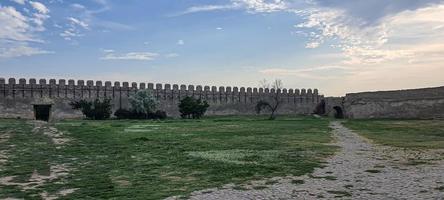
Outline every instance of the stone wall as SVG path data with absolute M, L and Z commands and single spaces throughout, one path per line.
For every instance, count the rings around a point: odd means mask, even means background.
M 336 117 L 338 116 L 338 112 L 342 112 L 342 114 L 346 116 L 346 111 L 344 108 L 344 98 L 342 97 L 326 97 L 325 99 L 324 97 L 325 105 L 325 111 L 324 115 L 331 117 Z
M 206 115 L 244 115 L 255 114 L 255 107 L 257 100 L 270 98 L 276 92 L 280 93 L 281 98 L 284 103 L 279 110 L 279 114 L 310 114 L 323 97 L 319 95 L 317 89 L 294 89 L 285 89 L 277 91 L 259 88 L 229 87 L 217 87 L 169 84 L 138 83 L 118 82 L 87 81 L 79 80 L 78 81 L 70 80 L 40 79 L 37 83 L 37 79 L 20 79 L 17 81 L 13 78 L 6 80 L 0 77 L 0 118 L 19 118 L 34 119 L 34 109 L 33 105 L 52 105 L 51 110 L 51 118 L 59 119 L 70 118 L 81 118 L 82 114 L 78 111 L 72 110 L 69 104 L 72 100 L 85 99 L 92 100 L 97 98 L 101 99 L 106 98 L 112 99 L 113 109 L 114 111 L 120 108 L 129 108 L 128 97 L 141 89 L 148 89 L 152 91 L 160 103 L 159 109 L 166 111 L 169 116 L 179 116 L 178 105 L 179 101 L 187 96 L 190 96 L 208 101 L 210 106 Z
M 374 92 L 370 92 L 347 94 L 344 101 L 344 108 L 346 112 L 346 116 L 353 119 L 384 118 L 407 119 L 427 119 L 444 118 L 444 87 L 437 87 L 435 88 L 414 89 L 408 90 Z

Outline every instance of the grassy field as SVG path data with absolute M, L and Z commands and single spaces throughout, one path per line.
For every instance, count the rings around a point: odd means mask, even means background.
M 329 119 L 317 119 L 309 117 L 282 117 L 272 121 L 248 117 L 226 117 L 222 118 L 208 118 L 196 121 L 180 120 L 154 121 L 63 121 L 51 125 L 64 133 L 65 139 L 69 139 L 68 143 L 56 145 L 51 134 L 45 134 L 45 129 L 32 131 L 34 124 L 21 120 L 0 120 L 0 133 L 3 138 L 0 145 L 0 152 L 7 156 L 8 161 L 0 164 L 0 182 L 2 177 L 15 176 L 6 184 L 0 184 L 0 199 L 9 197 L 31 199 L 38 199 L 42 196 L 56 194 L 61 198 L 74 199 L 160 199 L 175 195 L 187 195 L 192 191 L 219 186 L 229 183 L 244 183 L 251 180 L 280 176 L 306 174 L 322 164 L 322 159 L 333 153 L 336 148 L 327 144 L 331 141 L 328 125 Z M 25 183 L 37 173 L 50 178 L 57 169 L 67 170 L 64 175 L 46 179 L 44 183 L 30 189 L 19 183 Z M 60 191 L 74 188 L 74 192 L 65 196 Z
M 444 148 L 444 120 L 349 120 L 344 123 L 345 126 L 354 130 L 358 133 L 380 144 L 406 148 L 427 149 L 433 149 Z

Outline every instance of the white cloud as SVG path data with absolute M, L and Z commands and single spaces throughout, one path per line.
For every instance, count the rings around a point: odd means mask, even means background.
M 168 53 L 170 54 L 166 54 L 165 57 L 168 58 L 172 58 L 179 57 L 179 54 L 175 53 Z
M 236 5 L 240 5 L 240 6 L 245 8 L 246 9 L 250 12 L 256 13 L 261 13 L 274 12 L 279 11 L 286 10 L 288 7 L 285 1 L 283 0 L 232 0 L 233 4 Z
M 9 58 L 22 56 L 26 56 L 49 53 L 48 51 L 37 48 L 32 46 L 32 44 L 45 42 L 37 36 L 37 33 L 45 30 L 44 25 L 45 20 L 50 17 L 48 15 L 40 13 L 41 12 L 35 13 L 29 12 L 27 16 L 17 10 L 13 7 L 9 6 L 2 7 L 0 4 L 0 27 L 2 27 L 0 30 L 0 57 L 5 58 Z
M 305 28 L 315 31 L 310 36 L 310 40 L 307 45 L 307 48 L 315 48 L 319 46 L 327 39 L 339 41 L 338 49 L 339 47 L 348 59 L 343 63 L 350 64 L 375 64 L 400 59 L 421 59 L 421 56 L 430 56 L 431 54 L 425 55 L 424 53 L 429 51 L 430 44 L 441 44 L 444 40 L 444 31 L 438 31 L 444 23 L 444 5 L 432 5 L 432 6 L 411 11 L 406 11 L 390 16 L 385 17 L 381 19 L 380 23 L 372 25 L 367 25 L 362 20 L 350 17 L 344 12 L 340 10 L 330 9 L 314 9 L 297 13 L 307 18 L 306 22 L 299 24 L 297 28 Z M 439 51 L 444 51 L 444 49 L 434 48 Z
M 85 10 L 87 8 L 85 6 L 80 4 L 74 3 L 75 4 L 71 4 L 70 6 L 75 9 L 81 10 Z
M 40 13 L 44 14 L 48 14 L 50 12 L 48 8 L 43 4 L 39 2 L 33 1 L 29 1 L 29 2 L 33 8 L 37 10 Z
M 32 26 L 28 23 L 29 19 L 21 13 L 17 11 L 14 7 L 3 7 L 2 8 L 0 4 L 0 27 L 2 27 L 0 30 L 0 39 L 10 40 L 23 41 L 40 41 L 36 39 L 32 33 Z
M 73 17 L 69 17 L 68 19 L 73 25 L 77 25 L 85 29 L 88 29 L 89 25 L 85 22 Z
M 116 51 L 112 49 L 111 49 L 104 49 L 103 52 L 108 53 L 112 53 Z
M 110 32 L 110 30 L 135 30 L 135 28 L 129 25 L 116 22 L 112 21 L 104 20 L 95 16 L 98 14 L 103 13 L 109 11 L 111 8 L 107 0 L 91 0 L 99 6 L 97 9 L 91 9 L 81 4 L 74 3 L 69 6 L 78 14 L 74 18 L 82 23 L 77 24 L 84 27 L 85 29 L 87 24 L 88 28 L 94 27 L 94 29 L 101 29 L 98 31 L 106 32 Z
M 382 17 L 377 22 L 369 23 L 357 17 L 353 17 L 343 10 L 328 8 L 314 8 L 295 12 L 305 17 L 306 21 L 296 26 L 299 29 L 309 33 L 308 37 L 307 48 L 316 48 L 325 42 L 334 43 L 333 47 L 339 50 L 342 56 L 337 57 L 343 60 L 333 64 L 347 67 L 344 74 L 340 74 L 341 78 L 338 83 L 330 79 L 326 84 L 325 88 L 329 90 L 331 94 L 341 95 L 347 92 L 353 92 L 378 89 L 395 89 L 436 86 L 444 83 L 442 77 L 438 76 L 444 71 L 444 4 L 432 4 L 427 7 L 404 11 Z M 276 71 L 266 71 L 264 72 L 292 75 L 294 71 Z M 348 85 L 344 89 L 343 85 Z
M 181 13 L 175 15 L 173 16 L 202 12 L 216 11 L 233 10 L 237 10 L 242 9 L 246 10 L 251 13 L 266 13 L 280 11 L 288 9 L 286 2 L 283 0 L 231 0 L 231 4 L 215 5 L 210 5 L 194 6 L 187 9 Z
M 223 28 L 221 27 L 217 27 L 216 30 L 223 30 Z
M 25 4 L 25 0 L 12 0 L 12 1 L 17 3 L 23 5 Z
M 43 54 L 49 54 L 54 52 L 52 52 L 44 50 L 41 50 L 41 49 L 28 46 L 28 44 L 27 44 L 23 42 L 19 43 L 10 43 L 6 45 L 2 45 L 2 47 L 0 47 L 0 58 L 11 58 L 25 56 L 29 56 Z
M 185 44 L 184 40 L 178 40 L 177 43 L 177 45 L 184 45 Z
M 135 27 L 129 25 L 116 22 L 110 21 L 105 21 L 92 17 L 89 20 L 97 27 L 109 29 L 116 30 L 124 30 L 126 31 L 131 30 L 135 30 Z
M 105 55 L 99 59 L 104 60 L 129 60 L 148 61 L 155 60 L 158 56 L 159 58 L 159 54 L 150 52 L 133 52 L 118 54 L 114 52 L 116 51 L 110 50 L 112 51 L 106 50 L 104 50 Z
M 81 37 L 85 35 L 81 34 L 75 30 L 73 29 L 67 29 L 69 30 L 64 30 L 62 33 L 58 34 L 66 40 L 70 41 L 74 38 L 77 37 Z
M 187 9 L 183 12 L 179 14 L 179 15 L 195 13 L 200 12 L 216 11 L 225 10 L 229 10 L 241 8 L 238 5 L 234 4 L 229 4 L 227 5 L 212 5 L 194 6 Z
M 85 22 L 79 19 L 72 17 L 68 17 L 67 19 L 69 23 L 68 22 L 66 26 L 65 24 L 65 30 L 59 34 L 62 37 L 66 40 L 69 41 L 73 40 L 75 38 L 84 36 L 83 32 L 82 34 L 82 29 L 85 30 L 89 30 L 89 25 Z

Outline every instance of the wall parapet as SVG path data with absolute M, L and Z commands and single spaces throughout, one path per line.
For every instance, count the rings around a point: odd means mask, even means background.
M 261 88 L 221 86 L 220 87 L 203 85 L 187 85 L 152 83 L 121 82 L 117 81 L 113 83 L 109 81 L 102 82 L 102 81 L 85 80 L 61 79 L 58 80 L 54 79 L 41 79 L 37 80 L 32 78 L 28 80 L 21 78 L 17 82 L 15 78 L 9 78 L 7 82 L 4 78 L 0 78 L 0 98 L 40 98 L 44 97 L 55 98 L 80 99 L 97 98 L 109 98 L 113 99 L 118 98 L 127 97 L 141 89 L 147 89 L 152 90 L 155 96 L 160 100 L 164 100 L 177 101 L 187 96 L 191 96 L 215 103 L 250 103 L 255 102 L 262 98 L 266 98 L 274 94 L 279 93 L 284 102 L 297 104 L 314 103 L 318 103 L 323 96 L 319 95 L 318 89 L 284 89 L 276 91 L 267 88 L 265 89 Z
M 391 101 L 399 101 L 425 99 L 431 99 L 444 98 L 444 87 L 433 87 L 431 88 L 409 89 L 403 90 L 381 91 L 370 92 L 352 93 L 346 94 L 347 100 L 363 100 L 367 99 L 368 100 Z
M 436 87 L 432 88 L 426 88 L 402 90 L 385 91 L 371 92 L 353 93 L 345 95 L 345 109 L 347 112 L 347 117 L 357 119 L 380 118 L 405 119 L 427 119 L 444 118 L 444 87 Z

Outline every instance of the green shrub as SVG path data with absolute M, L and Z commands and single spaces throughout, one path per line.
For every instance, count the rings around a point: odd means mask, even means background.
M 118 109 L 114 114 L 115 115 L 117 119 L 160 119 L 162 120 L 167 118 L 167 115 L 165 111 L 158 110 L 155 112 L 151 112 L 147 114 L 133 110 L 122 109 Z
M 198 119 L 202 117 L 205 113 L 209 105 L 206 101 L 202 101 L 201 99 L 195 99 L 191 97 L 187 97 L 180 101 L 179 108 L 180 113 L 182 118 L 187 118 Z
M 87 119 L 96 120 L 102 120 L 110 118 L 112 111 L 111 99 L 105 99 L 102 101 L 98 99 L 93 100 L 95 101 L 90 101 L 84 100 L 74 101 L 70 103 L 71 107 L 76 110 L 80 110 L 84 114 Z
M 162 120 L 167 118 L 167 113 L 165 111 L 157 110 L 154 114 L 153 112 L 154 116 L 153 114 L 151 119 L 160 119 Z
M 135 94 L 130 96 L 129 98 L 129 102 L 134 113 L 140 113 L 149 114 L 155 112 L 156 107 L 158 103 L 156 99 L 150 90 L 140 90 Z
M 128 110 L 120 108 L 121 109 L 116 110 L 114 114 L 114 116 L 118 119 L 130 119 L 131 115 L 132 117 L 132 112 Z

